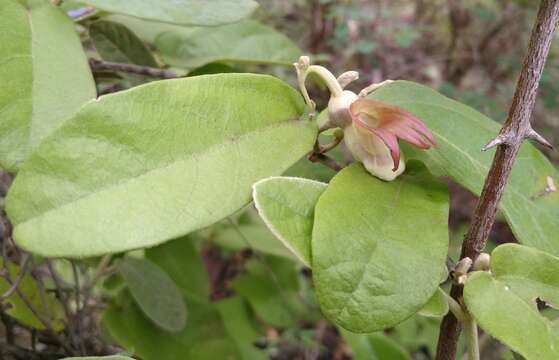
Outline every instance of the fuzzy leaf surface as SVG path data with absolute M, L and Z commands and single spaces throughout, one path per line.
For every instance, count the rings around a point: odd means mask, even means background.
M 534 304 L 538 297 L 554 307 L 559 309 L 559 258 L 539 250 L 516 244 L 504 244 L 497 247 L 491 254 L 491 270 L 494 277 L 508 285 L 510 289 L 526 301 Z
M 395 325 L 417 312 L 432 296 L 438 287 L 448 248 L 448 192 L 445 186 L 439 182 L 418 162 L 408 162 L 408 170 L 393 182 L 384 182 L 368 174 L 360 164 L 354 164 L 344 169 L 335 176 L 317 203 L 312 238 L 312 255 L 313 277 L 319 302 L 325 315 L 337 324 L 353 332 L 371 332 Z
M 306 265 L 310 267 L 311 261 L 311 249 L 312 231 L 314 219 L 314 209 L 319 198 L 326 189 L 327 184 L 302 178 L 282 177 L 271 177 L 257 182 L 253 187 L 253 198 L 259 214 L 272 233 L 300 260 Z
M 56 129 L 83 104 L 96 96 L 95 84 L 73 22 L 47 0 L 3 0 L 0 4 L 0 89 L 0 167 L 15 173 L 32 150 L 36 148 L 42 140 Z
M 303 115 L 305 103 L 296 91 L 278 79 L 268 76 L 248 74 L 222 74 L 154 82 L 103 97 L 88 103 L 40 146 L 23 168 L 14 182 L 7 197 L 7 211 L 14 225 L 14 238 L 19 245 L 33 252 L 48 256 L 72 257 L 100 255 L 153 246 L 213 224 L 243 207 L 251 200 L 251 185 L 262 178 L 280 174 L 311 150 L 317 133 L 316 125 Z
M 492 277 L 488 272 L 473 272 L 467 281 L 464 290 L 464 299 L 467 307 L 482 328 L 503 343 L 529 360 L 550 360 L 559 358 L 559 331 L 558 322 L 554 323 L 540 314 L 534 304 L 530 304 L 525 301 L 514 292 L 503 282 Z

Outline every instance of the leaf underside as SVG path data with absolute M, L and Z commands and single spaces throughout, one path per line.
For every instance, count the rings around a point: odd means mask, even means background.
M 99 255 L 152 246 L 212 224 L 238 210 L 251 200 L 251 185 L 262 178 L 282 173 L 311 149 L 317 132 L 316 125 L 303 117 L 304 103 L 296 91 L 274 77 L 248 74 L 223 74 L 154 82 L 133 89 L 102 97 L 87 104 L 60 129 L 41 145 L 22 169 L 11 188 L 7 198 L 7 211 L 14 225 L 14 238 L 19 245 L 33 252 L 48 256 L 74 257 Z

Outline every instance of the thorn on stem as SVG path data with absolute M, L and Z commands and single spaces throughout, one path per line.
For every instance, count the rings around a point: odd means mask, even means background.
M 542 145 L 547 147 L 551 149 L 554 149 L 553 145 L 552 145 L 542 136 L 534 130 L 530 128 L 525 137 L 526 138 L 533 140 L 541 144 Z
M 510 145 L 510 140 L 511 136 L 507 134 L 508 135 L 503 134 L 499 134 L 492 140 L 482 148 L 482 151 L 486 151 L 494 147 L 505 144 L 506 145 Z

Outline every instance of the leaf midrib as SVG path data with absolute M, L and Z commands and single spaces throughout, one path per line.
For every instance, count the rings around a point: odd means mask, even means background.
M 168 162 L 148 170 L 136 176 L 118 180 L 111 184 L 109 184 L 98 191 L 94 191 L 75 198 L 70 201 L 54 207 L 40 213 L 17 222 L 15 225 L 20 225 L 37 218 L 42 217 L 52 212 L 62 209 L 75 203 L 117 187 L 125 186 L 130 182 L 157 172 L 162 171 L 181 162 L 188 161 L 195 157 L 202 156 L 209 153 L 212 153 L 227 144 L 239 144 L 244 138 L 254 136 L 255 133 L 258 133 L 265 129 L 279 128 L 295 124 L 300 125 L 305 125 L 303 122 L 291 119 L 289 120 L 266 125 L 245 133 L 236 137 L 234 141 L 223 139 L 225 141 L 217 142 L 209 146 L 190 153 L 180 159 Z

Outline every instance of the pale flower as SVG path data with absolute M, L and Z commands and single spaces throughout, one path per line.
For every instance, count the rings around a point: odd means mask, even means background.
M 405 165 L 403 157 L 400 151 L 398 140 L 403 140 L 421 149 L 428 149 L 434 145 L 434 137 L 425 124 L 411 113 L 399 107 L 377 100 L 364 97 L 384 84 L 372 85 L 362 90 L 359 95 L 347 90 L 343 90 L 344 86 L 358 77 L 357 72 L 348 72 L 343 74 L 337 80 L 324 66 L 310 65 L 308 57 L 301 57 L 300 61 L 295 64 L 298 74 L 301 90 L 308 104 L 314 109 L 314 104 L 309 97 L 304 84 L 306 77 L 309 73 L 314 73 L 323 79 L 331 92 L 331 96 L 328 106 L 328 121 L 321 127 L 321 131 L 335 127 L 343 129 L 344 137 L 343 141 L 355 159 L 363 163 L 364 167 L 373 175 L 387 181 L 393 180 L 405 170 Z

